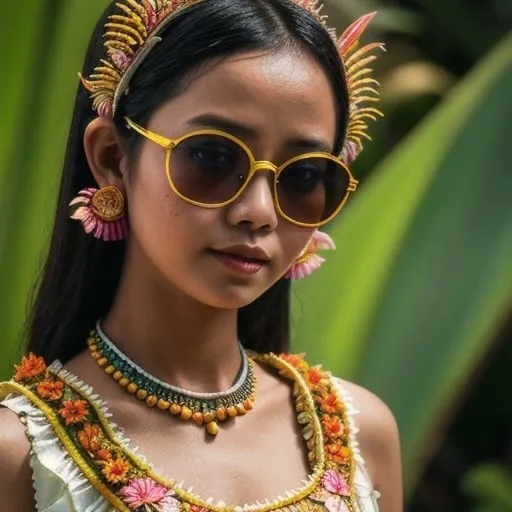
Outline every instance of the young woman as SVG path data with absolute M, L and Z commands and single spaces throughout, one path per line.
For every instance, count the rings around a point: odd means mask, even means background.
M 87 54 L 75 106 L 50 249 L 31 316 L 28 348 L 11 381 L 1 384 L 0 495 L 4 511 L 121 511 L 264 512 L 278 510 L 290 512 L 401 512 L 401 482 L 397 428 L 390 410 L 370 392 L 307 364 L 302 357 L 288 354 L 290 278 L 304 277 L 322 263 L 317 250 L 334 247 L 328 236 L 317 230 L 337 215 L 357 183 L 346 166 L 356 155 L 366 134 L 366 120 L 380 114 L 368 103 L 376 98 L 366 65 L 372 58 L 368 52 L 379 44 L 358 48 L 359 37 L 373 15 L 360 18 L 339 39 L 332 33 L 314 0 L 117 0 L 100 19 Z

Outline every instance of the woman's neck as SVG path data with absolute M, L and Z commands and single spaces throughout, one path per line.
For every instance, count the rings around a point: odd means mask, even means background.
M 167 285 L 158 285 L 150 276 L 124 272 L 116 298 L 109 313 L 101 324 L 105 334 L 131 359 L 151 374 L 168 383 L 196 392 L 215 392 L 225 390 L 231 386 L 240 368 L 241 360 L 237 337 L 237 310 L 222 310 L 199 303 L 178 290 Z

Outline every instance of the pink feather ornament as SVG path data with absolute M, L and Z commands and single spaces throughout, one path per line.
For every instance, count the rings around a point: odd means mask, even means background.
M 80 221 L 86 233 L 91 234 L 96 238 L 105 241 L 117 241 L 125 239 L 128 234 L 128 227 L 125 213 L 124 198 L 119 190 L 114 186 L 109 186 L 101 189 L 89 188 L 84 189 L 79 192 L 78 196 L 69 203 L 70 207 L 75 208 L 70 218 L 76 220 Z
M 316 270 L 325 262 L 326 259 L 317 254 L 317 251 L 322 250 L 334 250 L 335 246 L 334 242 L 328 234 L 317 230 L 313 235 L 308 244 L 285 275 L 284 278 L 295 280 L 304 278 L 310 275 Z

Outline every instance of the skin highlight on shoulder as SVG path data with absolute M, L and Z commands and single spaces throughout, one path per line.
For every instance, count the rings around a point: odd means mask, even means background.
M 26 489 L 32 489 L 32 473 L 29 461 L 30 455 L 30 444 L 25 432 L 25 428 L 16 414 L 5 408 L 0 407 L 0 503 L 9 503 L 9 512 L 34 512 L 36 508 L 33 494 Z

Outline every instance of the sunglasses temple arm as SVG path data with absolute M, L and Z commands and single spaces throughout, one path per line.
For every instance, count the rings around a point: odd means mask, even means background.
M 165 149 L 171 149 L 175 146 L 174 141 L 151 131 L 147 129 L 140 126 L 126 117 L 125 120 L 129 129 L 132 129 L 140 135 L 160 146 Z

